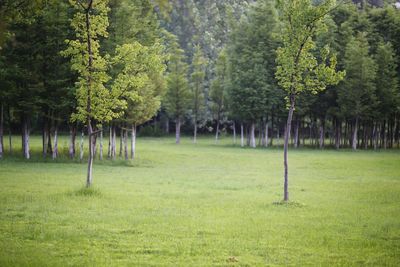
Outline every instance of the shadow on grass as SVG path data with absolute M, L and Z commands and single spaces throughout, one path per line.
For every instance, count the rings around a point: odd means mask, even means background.
M 97 188 L 92 187 L 88 188 L 87 187 L 83 187 L 79 189 L 74 191 L 68 192 L 69 197 L 70 196 L 87 197 L 94 197 L 92 198 L 99 197 L 103 197 L 103 193 Z
M 302 203 L 291 201 L 285 201 L 281 200 L 281 201 L 271 203 L 275 206 L 285 207 L 290 208 L 302 208 L 306 207 L 306 205 Z

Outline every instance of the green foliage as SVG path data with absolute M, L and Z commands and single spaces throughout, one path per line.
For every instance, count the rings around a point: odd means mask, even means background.
M 119 92 L 112 92 L 104 86 L 109 81 L 110 77 L 107 73 L 108 63 L 107 57 L 102 56 L 100 52 L 100 38 L 107 38 L 108 34 L 107 30 L 108 24 L 108 0 L 94 1 L 92 7 L 85 6 L 79 1 L 70 1 L 76 12 L 71 22 L 71 25 L 75 32 L 76 40 L 68 40 L 68 48 L 63 51 L 63 55 L 71 57 L 71 68 L 80 75 L 76 84 L 77 89 L 76 93 L 77 105 L 77 110 L 72 116 L 72 120 L 84 122 L 91 118 L 99 122 L 105 122 L 121 115 L 122 112 L 115 112 L 115 110 L 122 110 L 125 106 L 124 102 L 115 97 Z M 90 26 L 88 30 L 86 27 L 86 12 L 89 12 L 90 22 Z M 88 45 L 89 40 L 91 44 L 92 57 L 89 56 Z
M 114 60 L 117 65 L 121 65 L 119 73 L 116 77 L 113 86 L 113 92 L 118 92 L 127 104 L 127 108 L 123 120 L 131 124 L 139 125 L 147 121 L 153 117 L 160 108 L 161 100 L 164 90 L 164 80 L 163 76 L 165 69 L 163 50 L 162 45 L 156 44 L 151 47 L 144 46 L 137 42 L 131 44 L 127 44 L 117 47 L 116 56 Z
M 344 76 L 344 72 L 336 72 L 336 55 L 330 55 L 330 51 L 327 45 L 319 51 L 321 59 L 319 61 L 314 54 L 316 47 L 314 39 L 320 32 L 326 29 L 324 18 L 333 6 L 333 1 L 328 0 L 318 5 L 314 5 L 308 0 L 281 0 L 279 4 L 281 12 L 281 19 L 283 24 L 282 35 L 283 45 L 277 51 L 277 66 L 276 76 L 279 81 L 279 84 L 291 97 L 307 90 L 316 93 L 325 89 L 327 85 L 337 84 Z
M 193 70 L 191 76 L 191 81 L 190 88 L 191 86 L 192 104 L 192 113 L 194 124 L 197 124 L 200 119 L 204 116 L 205 108 L 204 91 L 204 87 L 205 69 L 206 61 L 204 58 L 201 48 L 198 44 L 195 49 L 192 65 Z
M 218 120 L 222 119 L 223 113 L 227 111 L 227 96 L 228 98 L 227 92 L 229 84 L 228 61 L 226 50 L 223 50 L 219 55 L 216 64 L 216 76 L 212 83 L 210 93 L 211 106 L 211 110 L 216 119 Z
M 369 45 L 365 34 L 360 33 L 356 38 L 352 38 L 346 47 L 345 62 L 345 66 L 347 75 L 342 87 L 341 86 L 338 95 L 338 102 L 344 114 L 350 118 L 368 117 L 372 115 L 377 106 L 377 101 L 375 91 L 375 82 L 377 67 L 375 62 L 371 56 L 369 56 Z
M 240 22 L 231 33 L 228 49 L 230 86 L 229 87 L 229 98 L 232 115 L 245 121 L 250 121 L 254 122 L 260 119 L 268 113 L 272 112 L 282 97 L 282 92 L 277 88 L 274 76 L 275 65 L 274 61 L 275 57 L 275 53 L 278 43 L 276 32 L 277 28 L 277 20 L 276 11 L 273 5 L 270 1 L 260 1 L 251 8 L 247 16 L 243 16 Z
M 167 91 L 164 100 L 164 105 L 169 116 L 172 118 L 180 120 L 188 113 L 190 107 L 191 101 L 191 93 L 189 88 L 187 76 L 188 68 L 187 64 L 183 62 L 184 58 L 184 52 L 179 46 L 176 40 L 172 42 L 172 43 L 169 49 L 169 54 L 170 56 L 168 64 L 167 87 Z

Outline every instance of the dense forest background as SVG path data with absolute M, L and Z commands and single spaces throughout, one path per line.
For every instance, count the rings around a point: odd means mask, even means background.
M 168 134 L 174 129 L 179 143 L 181 128 L 183 132 L 196 138 L 197 133 L 214 133 L 217 142 L 220 134 L 232 134 L 234 139 L 240 135 L 242 146 L 270 146 L 284 134 L 287 112 L 287 98 L 275 79 L 276 65 L 276 50 L 282 44 L 280 15 L 274 1 L 265 0 L 253 1 L 228 0 L 224 1 L 198 0 L 151 1 L 147 0 L 109 0 L 108 4 L 106 29 L 107 33 L 98 36 L 99 54 L 105 59 L 104 72 L 108 74 L 101 86 L 130 93 L 121 95 L 125 104 L 120 107 L 119 116 L 96 120 L 97 138 L 102 158 L 103 135 L 108 137 L 108 158 L 117 157 L 117 136 L 120 136 L 120 154 L 128 158 L 128 133 L 131 133 L 133 158 L 135 134 L 157 136 Z M 317 46 L 322 47 L 327 44 L 337 56 L 339 70 L 347 71 L 343 81 L 319 93 L 302 93 L 298 96 L 291 136 L 292 146 L 345 147 L 373 149 L 399 147 L 400 111 L 399 63 L 400 49 L 400 10 L 394 1 L 359 1 L 339 4 L 326 19 L 327 28 L 317 36 Z M 79 37 L 71 24 L 77 11 L 68 1 L 38 1 L 2 1 L 0 5 L 0 33 L 0 156 L 12 151 L 11 139 L 13 134 L 21 134 L 24 157 L 29 158 L 29 135 L 33 133 L 43 135 L 43 156 L 58 156 L 57 137 L 61 133 L 70 135 L 69 156 L 76 157 L 76 137 L 86 134 L 87 128 L 77 115 L 79 107 L 79 70 L 75 69 L 70 55 L 77 56 L 71 49 L 71 42 Z M 111 103 L 109 109 L 114 109 L 119 103 Z

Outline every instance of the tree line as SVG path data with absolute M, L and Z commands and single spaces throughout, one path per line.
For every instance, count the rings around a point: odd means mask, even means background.
M 0 66 L 0 155 L 3 156 L 7 133 L 21 133 L 23 156 L 30 158 L 29 135 L 31 131 L 42 132 L 43 156 L 58 157 L 58 131 L 68 129 L 70 134 L 69 157 L 76 157 L 82 144 L 75 145 L 83 134 L 89 137 L 90 150 L 102 157 L 105 150 L 110 159 L 119 155 L 125 158 L 135 158 L 135 143 L 138 127 L 151 121 L 158 132 L 169 132 L 170 126 L 175 126 L 176 142 L 179 143 L 181 131 L 192 135 L 195 143 L 198 132 L 214 132 L 217 143 L 221 133 L 231 133 L 235 142 L 243 146 L 272 146 L 285 135 L 290 98 L 285 91 L 287 85 L 279 80 L 279 48 L 285 45 L 283 33 L 287 24 L 283 19 L 283 8 L 268 0 L 250 1 L 152 1 L 148 0 L 40 1 L 2 1 L 1 11 Z M 313 38 L 311 53 L 318 62 L 329 54 L 335 55 L 335 63 L 339 72 L 346 72 L 341 82 L 327 85 L 326 90 L 318 90 L 318 84 L 308 82 L 303 86 L 310 89 L 296 92 L 296 103 L 288 137 L 294 147 L 302 146 L 368 148 L 390 148 L 399 146 L 399 96 L 400 14 L 393 4 L 384 2 L 340 3 L 323 18 L 323 26 Z M 107 144 L 103 146 L 103 137 L 109 138 Z M 117 154 L 117 142 L 121 148 Z

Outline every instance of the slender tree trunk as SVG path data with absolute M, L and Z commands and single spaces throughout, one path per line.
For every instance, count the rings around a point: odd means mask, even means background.
M 241 125 L 241 147 L 244 147 L 244 127 L 242 122 Z
M 112 159 L 115 160 L 116 158 L 116 153 L 117 149 L 116 146 L 117 148 L 116 144 L 117 140 L 116 135 L 117 135 L 116 131 L 116 127 L 114 125 L 113 128 L 113 134 L 112 149 Z
M 70 135 L 69 152 L 69 156 L 72 160 L 75 156 L 75 150 L 76 152 L 75 146 L 76 134 L 76 130 L 75 126 L 71 125 L 70 128 Z
M 81 134 L 80 149 L 80 159 L 81 163 L 83 161 L 84 151 L 84 133 L 83 128 Z
M 337 150 L 340 149 L 340 145 L 341 135 L 340 137 L 341 131 L 341 122 L 337 119 L 334 121 L 336 122 L 335 125 L 335 132 L 336 130 L 335 137 L 335 147 Z
M 321 124 L 319 128 L 319 148 L 322 149 L 324 148 L 325 134 L 325 130 L 324 123 L 321 119 Z
M 125 160 L 128 160 L 129 159 L 128 146 L 128 131 L 126 130 L 124 130 L 124 136 L 123 134 L 124 138 L 123 137 L 124 141 L 124 156 Z
M 250 126 L 250 147 L 255 148 L 256 148 L 255 130 L 256 127 L 254 122 L 252 122 Z
M 108 145 L 107 156 L 110 160 L 111 157 L 112 145 L 112 134 L 113 136 L 112 130 L 112 126 L 110 123 L 109 132 Z
M 193 143 L 195 143 L 196 145 L 197 141 L 197 121 L 195 121 L 194 126 L 194 134 Z
M 294 95 L 290 95 L 290 105 L 288 117 L 284 136 L 284 201 L 288 201 L 289 200 L 288 181 L 288 146 L 291 128 L 292 119 L 294 110 L 295 103 L 295 99 Z
M 233 123 L 233 142 L 235 146 L 236 144 L 236 125 L 234 121 Z
M 57 158 L 58 154 L 58 131 L 57 126 L 55 126 L 54 131 L 54 146 L 52 155 L 52 159 L 55 160 Z
M 357 116 L 356 119 L 354 126 L 353 133 L 352 144 L 352 148 L 353 150 L 357 150 L 358 133 L 358 120 L 359 120 Z
M 123 137 L 124 132 L 123 134 L 123 130 L 121 127 L 120 134 L 120 142 L 119 153 L 119 157 L 122 157 L 123 151 L 123 141 L 124 135 Z
M 103 160 L 103 129 L 101 129 L 100 134 L 99 150 L 99 159 L 102 160 Z
M 29 137 L 30 133 L 29 132 L 29 123 L 28 118 L 24 117 L 23 122 L 23 147 L 23 155 L 25 159 L 30 159 L 30 154 Z
M 265 147 L 268 147 L 269 145 L 269 123 L 267 120 L 265 127 Z
M 87 178 L 86 183 L 86 187 L 91 187 L 93 182 L 93 167 L 94 151 L 94 147 L 95 147 L 93 131 L 90 119 L 88 119 L 88 124 L 87 122 L 88 130 L 89 146 L 88 161 Z
M 219 118 L 217 121 L 216 133 L 215 138 L 215 143 L 218 143 L 219 137 L 219 126 L 220 128 Z
M 132 160 L 135 159 L 136 151 L 136 125 L 134 124 L 132 125 L 131 138 L 131 158 Z
M 294 143 L 294 147 L 297 148 L 298 148 L 299 142 L 299 127 L 300 127 L 299 123 L 299 119 L 297 119 L 296 122 L 295 126 Z
M 387 133 L 386 129 L 387 121 L 385 120 L 383 124 L 382 132 L 383 134 L 383 147 L 386 151 L 387 147 Z
M 11 156 L 13 150 L 12 147 L 12 135 L 11 116 L 10 108 L 9 105 L 7 110 L 8 114 L 8 120 L 9 128 L 8 126 L 9 134 L 9 152 Z
M 176 144 L 180 144 L 180 136 L 181 122 L 179 118 L 177 118 L 176 121 Z
M 165 125 L 165 132 L 168 136 L 170 130 L 168 129 L 170 128 L 169 124 L 169 120 L 167 117 Z
M 4 129 L 4 107 L 3 103 L 1 103 L 0 110 L 0 158 L 2 158 L 4 153 L 4 145 L 3 141 Z

